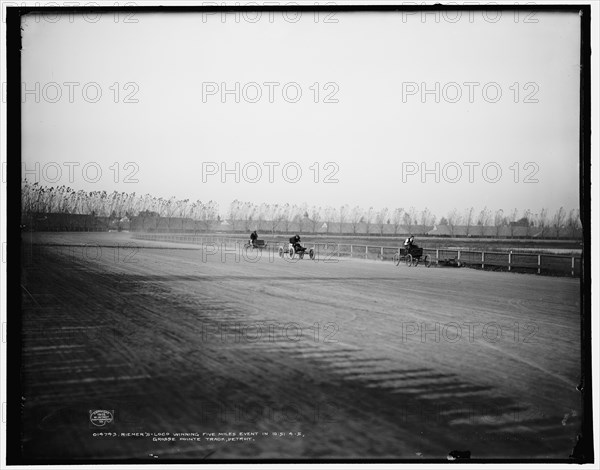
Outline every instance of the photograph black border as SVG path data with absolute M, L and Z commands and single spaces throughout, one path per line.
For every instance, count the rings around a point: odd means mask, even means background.
M 7 313 L 10 334 L 7 339 L 7 428 L 6 445 L 8 465 L 93 465 L 130 464 L 157 464 L 157 460 L 143 459 L 31 459 L 21 454 L 21 386 L 20 382 L 21 364 L 21 257 L 21 98 L 21 17 L 33 13 L 71 13 L 75 14 L 105 12 L 154 13 L 231 12 L 257 11 L 265 12 L 357 12 L 448 11 L 526 11 L 568 13 L 579 12 L 581 17 L 580 132 L 579 155 L 580 175 L 580 216 L 583 232 L 582 266 L 580 284 L 581 306 L 581 390 L 583 411 L 581 434 L 570 458 L 560 459 L 524 459 L 520 458 L 459 460 L 460 463 L 594 463 L 592 398 L 591 261 L 591 73 L 591 5 L 437 5 L 356 5 L 228 6 L 169 6 L 29 7 L 6 6 L 7 117 Z M 394 463 L 399 464 L 450 463 L 443 459 L 391 459 L 387 458 L 343 459 L 258 459 L 223 459 L 205 460 L 183 459 L 161 459 L 159 464 L 305 464 L 350 463 L 371 464 Z

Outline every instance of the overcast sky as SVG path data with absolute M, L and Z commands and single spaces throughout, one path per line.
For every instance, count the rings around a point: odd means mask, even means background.
M 29 171 L 38 163 L 41 183 L 90 190 L 115 190 L 218 202 L 224 215 L 231 200 L 318 205 L 430 209 L 438 218 L 454 208 L 531 209 L 577 208 L 579 195 L 579 15 L 537 12 L 534 17 L 504 11 L 500 18 L 462 11 L 462 17 L 406 15 L 401 13 L 338 13 L 332 18 L 303 11 L 300 17 L 264 14 L 243 17 L 194 14 L 137 14 L 132 19 L 105 13 L 100 18 L 63 15 L 59 18 L 28 16 L 23 25 L 22 78 L 28 92 L 23 99 L 23 160 Z M 231 172 L 222 183 L 221 164 L 234 171 L 239 161 L 239 183 Z M 222 96 L 223 85 L 234 92 Z M 422 176 L 423 165 L 432 172 Z M 424 86 L 433 92 L 422 96 Z M 97 168 L 103 172 L 95 183 Z

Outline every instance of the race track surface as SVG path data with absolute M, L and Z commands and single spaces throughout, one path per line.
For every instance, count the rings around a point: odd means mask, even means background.
M 580 368 L 580 280 L 464 269 L 395 266 L 389 262 L 322 258 L 292 262 L 265 253 L 255 262 L 195 246 L 128 240 L 124 234 L 23 234 L 22 317 L 23 456 L 27 458 L 51 458 L 234 459 L 375 459 L 445 458 L 451 450 L 469 450 L 473 458 L 569 458 L 581 423 Z M 102 416 L 90 412 L 108 409 L 113 419 L 102 426 Z M 187 440 L 154 440 L 188 432 Z M 137 438 L 124 432 L 143 433 Z

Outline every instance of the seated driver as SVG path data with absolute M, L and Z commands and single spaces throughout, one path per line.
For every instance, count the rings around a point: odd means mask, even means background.
M 304 249 L 300 243 L 300 237 L 299 235 L 295 235 L 289 239 L 290 244 L 291 244 L 296 252 L 305 250 Z
M 258 239 L 257 231 L 255 229 L 250 235 L 251 244 L 254 246 L 256 244 L 256 240 Z
M 404 244 L 405 248 L 410 252 L 414 246 L 415 247 L 417 246 L 415 245 L 414 244 L 414 237 L 412 234 L 405 240 Z

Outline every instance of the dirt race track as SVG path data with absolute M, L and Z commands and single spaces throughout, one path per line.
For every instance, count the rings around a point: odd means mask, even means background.
M 23 234 L 22 317 L 23 457 L 33 459 L 107 458 L 188 459 L 286 458 L 299 459 L 391 458 L 396 459 L 445 458 L 450 450 L 469 450 L 473 458 L 569 458 L 581 423 L 581 397 L 576 388 L 580 379 L 580 287 L 577 279 L 447 268 L 411 268 L 380 261 L 307 259 L 293 263 L 264 253 L 257 263 L 211 253 L 198 247 L 136 240 L 134 249 L 125 234 Z M 174 433 L 191 433 L 170 441 Z

